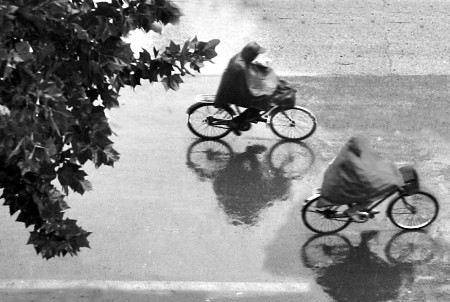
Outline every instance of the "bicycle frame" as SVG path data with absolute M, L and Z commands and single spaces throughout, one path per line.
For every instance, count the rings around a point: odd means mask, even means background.
M 239 125 L 240 131 L 246 131 L 251 129 L 251 124 L 263 123 L 270 128 L 275 135 L 283 139 L 290 140 L 304 140 L 313 134 L 317 126 L 317 119 L 313 113 L 309 110 L 299 106 L 275 105 L 264 110 L 256 109 L 257 112 L 251 114 L 251 118 L 243 122 Z M 215 95 L 204 95 L 196 95 L 196 102 L 187 109 L 188 119 L 188 127 L 193 133 L 201 138 L 208 139 L 216 139 L 224 137 L 233 130 L 230 126 L 230 121 L 238 116 L 245 114 L 246 107 L 235 104 L 230 104 L 218 107 L 215 104 Z
M 352 222 L 359 223 L 364 223 L 373 218 L 380 212 L 375 209 L 382 203 L 387 201 L 386 210 L 385 210 L 387 218 L 396 226 L 402 229 L 409 230 L 418 230 L 427 227 L 436 219 L 439 212 L 439 204 L 436 198 L 432 194 L 419 190 L 419 185 L 412 182 L 405 181 L 406 185 L 389 190 L 374 200 L 364 204 L 360 207 L 361 204 L 355 203 L 348 203 L 334 204 L 330 202 L 324 204 L 321 199 L 322 191 L 320 188 L 315 191 L 311 197 L 308 198 L 302 208 L 302 219 L 306 227 L 314 232 L 322 234 L 329 234 L 338 232 L 344 229 Z
M 369 212 L 387 200 L 391 199 L 392 200 L 395 196 L 396 198 L 396 194 L 399 196 L 403 196 L 404 194 L 402 190 L 398 189 L 394 191 L 389 193 L 388 193 L 384 196 L 376 201 L 370 205 L 367 209 Z M 319 193 L 315 193 L 310 197 L 305 200 L 305 204 L 306 204 L 311 200 L 315 199 L 321 196 L 321 194 Z M 334 219 L 345 218 L 343 217 L 335 217 L 331 216 L 326 218 L 330 219 Z M 343 206 L 341 205 L 336 205 L 336 207 Z M 402 201 L 406 203 L 405 199 Z
M 370 206 L 369 205 L 368 211 L 370 211 L 374 209 L 382 203 L 390 198 L 394 198 L 396 193 L 397 194 L 400 196 L 403 195 L 402 191 L 398 189 L 390 193 L 386 194 L 386 195 L 377 201 L 375 202 Z
M 195 100 L 196 102 L 188 108 L 187 112 L 189 115 L 198 103 L 213 103 L 215 100 L 215 95 L 209 94 L 198 94 L 200 95 L 196 95 Z M 235 104 L 228 104 L 227 106 L 230 108 L 234 115 L 233 117 L 234 117 L 242 113 L 243 109 L 246 109 L 246 107 L 239 106 Z M 274 111 L 284 106 L 278 105 L 276 105 L 267 110 L 261 110 L 260 116 L 263 117 L 268 117 L 272 115 Z M 314 114 L 308 109 L 304 107 L 300 106 L 295 106 L 293 107 L 299 108 L 307 112 L 312 116 L 314 116 Z

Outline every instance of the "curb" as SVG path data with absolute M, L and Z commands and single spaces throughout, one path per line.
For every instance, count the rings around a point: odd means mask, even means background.
M 195 282 L 173 281 L 125 281 L 103 280 L 0 280 L 0 290 L 57 290 L 78 288 L 129 291 L 191 291 L 214 292 L 246 292 L 296 294 L 309 292 L 310 288 L 309 284 L 304 282 L 294 283 L 293 282 L 285 283 L 251 282 Z

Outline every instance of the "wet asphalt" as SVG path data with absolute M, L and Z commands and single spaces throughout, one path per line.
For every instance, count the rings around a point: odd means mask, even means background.
M 124 92 L 121 108 L 111 112 L 110 119 L 116 133 L 115 141 L 122 158 L 114 168 L 87 169 L 95 189 L 81 197 L 74 194 L 67 197 L 71 208 L 67 213 L 68 218 L 78 219 L 82 226 L 93 233 L 90 237 L 91 249 L 84 250 L 76 257 L 45 261 L 36 256 L 31 246 L 26 246 L 27 230 L 18 231 L 17 224 L 4 213 L 1 257 L 3 265 L 0 279 L 121 280 L 224 282 L 296 282 L 308 284 L 311 290 L 300 295 L 316 301 L 344 301 L 353 297 L 362 298 L 355 291 L 373 295 L 373 301 L 412 301 L 424 295 L 442 302 L 448 290 L 448 245 L 450 241 L 447 224 L 448 182 L 450 175 L 447 167 L 448 133 L 440 126 L 447 122 L 445 111 L 446 78 L 431 76 L 409 77 L 296 77 L 287 79 L 303 90 L 299 95 L 299 104 L 309 108 L 317 115 L 319 127 L 316 133 L 301 144 L 281 141 L 264 125 L 258 124 L 238 138 L 232 134 L 215 142 L 199 140 L 187 129 L 185 111 L 197 95 L 218 84 L 219 78 L 214 76 L 200 76 L 186 81 L 182 92 L 165 92 L 161 86 L 147 86 Z M 383 211 L 374 219 L 365 224 L 353 224 L 339 234 L 317 239 L 303 224 L 300 215 L 302 203 L 321 182 L 323 171 L 349 137 L 356 132 L 365 134 L 379 154 L 399 165 L 412 164 L 418 169 L 423 190 L 434 194 L 441 204 L 441 211 L 437 221 L 422 233 L 403 233 L 390 223 Z M 110 290 L 61 291 L 61 295 L 69 293 L 100 301 L 109 301 Z M 201 297 L 215 297 L 216 301 L 227 301 L 231 294 L 202 293 Z M 423 92 L 405 100 L 403 95 L 412 85 Z M 433 100 L 434 109 L 416 111 L 427 100 Z M 194 294 L 177 292 L 163 297 L 176 299 Z M 402 111 L 393 109 L 393 95 L 397 95 L 395 103 L 404 106 Z M 230 297 L 245 299 L 240 292 L 233 292 Z M 298 295 L 288 295 L 281 300 L 297 299 Z M 43 297 L 58 297 L 53 290 Z M 140 293 L 133 292 L 132 296 L 139 301 Z
M 448 208 L 450 185 L 448 107 L 449 92 L 448 61 L 442 56 L 449 43 L 441 37 L 448 24 L 445 20 L 449 7 L 444 3 L 371 1 L 365 6 L 356 1 L 344 1 L 339 8 L 330 1 L 306 1 L 300 11 L 296 1 L 285 1 L 279 6 L 276 1 L 199 1 L 179 2 L 185 9 L 187 23 L 180 23 L 180 29 L 168 28 L 166 35 L 184 39 L 196 32 L 200 39 L 218 38 L 222 40 L 216 64 L 208 67 L 202 75 L 187 79 L 179 92 L 165 92 L 161 85 L 155 84 L 122 91 L 121 108 L 110 113 L 111 125 L 118 136 L 113 139 L 122 158 L 113 169 L 86 167 L 95 190 L 82 196 L 70 195 L 68 216 L 93 233 L 90 237 L 91 248 L 72 258 L 41 260 L 26 243 L 29 234 L 3 212 L 0 258 L 2 265 L 0 279 L 115 280 L 246 282 L 297 282 L 309 284 L 310 290 L 300 296 L 309 301 L 446 301 L 450 288 Z M 418 170 L 423 190 L 435 194 L 441 205 L 441 211 L 437 221 L 423 232 L 402 232 L 390 223 L 383 211 L 374 219 L 365 224 L 353 224 L 338 234 L 319 238 L 303 226 L 300 216 L 302 203 L 321 182 L 323 171 L 349 137 L 356 133 L 363 133 L 381 155 L 399 165 L 412 164 Z M 255 37 L 272 55 L 275 69 L 299 90 L 297 103 L 308 108 L 318 117 L 318 132 L 300 144 L 284 142 L 278 138 L 263 124 L 258 124 L 238 138 L 232 134 L 221 140 L 213 142 L 199 140 L 188 130 L 186 110 L 198 93 L 214 93 L 219 81 L 218 75 L 231 55 Z M 60 301 L 64 297 L 70 301 L 145 301 L 151 293 L 114 292 L 106 290 L 44 291 L 30 292 L 1 291 L 5 301 Z M 151 297 L 156 301 L 291 301 L 300 299 L 297 295 L 249 296 L 245 293 L 170 292 Z

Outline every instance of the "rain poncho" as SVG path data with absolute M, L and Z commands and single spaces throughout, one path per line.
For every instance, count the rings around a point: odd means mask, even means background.
M 260 108 L 262 110 L 266 110 L 271 107 L 271 98 L 277 87 L 279 81 L 274 71 L 270 67 L 264 68 L 251 64 L 246 64 L 241 54 L 236 54 L 230 61 L 228 66 L 223 75 L 216 95 L 216 99 L 215 103 L 217 107 L 222 107 L 228 104 L 235 104 L 239 106 Z
M 368 203 L 375 201 L 385 195 L 404 185 L 403 179 L 397 167 L 389 161 L 383 159 L 375 152 L 371 148 L 368 141 L 361 136 L 357 136 L 350 139 L 324 173 L 324 177 L 321 192 L 322 197 L 333 204 Z M 320 205 L 325 206 L 326 200 Z

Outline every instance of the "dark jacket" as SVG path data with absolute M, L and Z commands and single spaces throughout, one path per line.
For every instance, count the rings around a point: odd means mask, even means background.
M 254 96 L 249 90 L 247 76 L 247 66 L 240 53 L 231 59 L 223 75 L 216 95 L 215 105 L 218 107 L 224 107 L 228 104 L 235 104 L 244 107 L 254 107 L 265 111 L 271 107 L 271 95 Z

